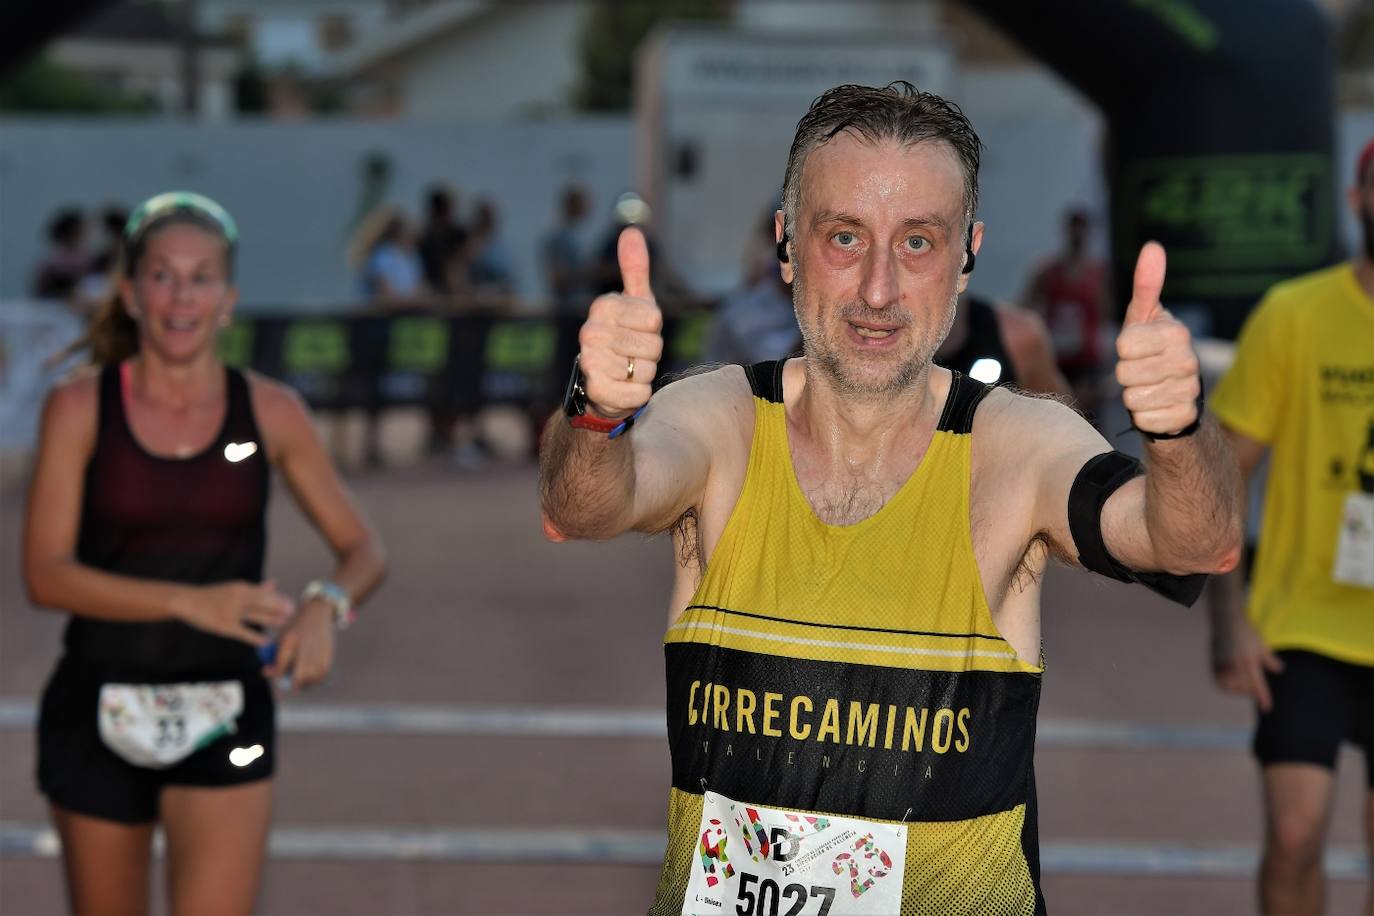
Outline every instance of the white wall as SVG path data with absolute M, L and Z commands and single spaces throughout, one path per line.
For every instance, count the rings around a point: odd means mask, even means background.
M 325 307 L 354 300 L 354 282 L 344 258 L 346 228 L 358 201 L 361 160 L 371 151 L 385 151 L 393 160 L 392 198 L 416 213 L 424 187 L 441 177 L 458 185 L 469 205 L 476 196 L 491 196 L 502 209 L 506 235 L 514 250 L 523 294 L 543 295 L 537 264 L 538 239 L 552 223 L 555 196 L 567 179 L 580 179 L 594 194 L 590 236 L 600 236 L 614 196 L 632 186 L 634 134 L 628 118 L 600 118 L 528 123 L 473 121 L 459 124 L 347 122 L 290 125 L 257 123 L 192 126 L 171 122 L 0 120 L 0 298 L 26 296 L 31 268 L 44 249 L 43 227 L 55 208 L 69 203 L 96 208 L 114 200 L 132 204 L 158 191 L 183 187 L 204 191 L 224 203 L 238 219 L 244 235 L 239 277 L 245 305 Z M 1018 296 L 1031 263 L 1059 245 L 1062 208 L 1072 204 L 1101 205 L 1098 159 L 1099 127 L 1095 117 L 986 116 L 970 101 L 967 107 L 985 142 L 981 215 L 989 226 L 973 287 L 989 295 Z M 1357 149 L 1374 134 L 1374 109 L 1345 112 L 1338 128 L 1337 170 L 1341 187 L 1349 185 Z M 767 184 L 748 200 L 753 215 L 780 181 L 784 162 L 765 162 Z M 667 253 L 676 260 L 691 261 L 691 239 L 673 239 Z M 1349 246 L 1358 240 L 1357 226 L 1342 205 L 1342 236 Z M 719 273 L 738 270 L 740 254 L 731 250 Z
M 355 282 L 345 261 L 346 234 L 359 199 L 362 159 L 374 150 L 386 153 L 393 163 L 390 198 L 418 215 L 425 188 L 438 178 L 457 184 L 468 206 L 479 196 L 490 196 L 501 210 L 505 235 L 515 254 L 520 291 L 527 296 L 544 295 L 537 254 L 539 239 L 554 222 L 555 195 L 570 178 L 585 184 L 593 195 L 592 233 L 600 234 L 614 197 L 630 185 L 632 134 L 627 118 L 598 118 L 529 123 L 477 121 L 460 124 L 389 122 L 240 123 L 197 127 L 173 122 L 0 120 L 0 298 L 27 295 L 31 268 L 45 248 L 44 227 L 53 211 L 66 203 L 95 208 L 115 200 L 131 206 L 162 189 L 189 188 L 209 194 L 233 212 L 243 234 L 238 276 L 244 305 L 323 307 L 354 301 Z
M 513 3 L 480 15 L 461 29 L 415 49 L 394 63 L 400 75 L 398 83 L 404 114 L 416 118 L 497 116 L 536 110 L 566 110 L 579 73 L 578 50 L 582 22 L 589 8 L 585 2 L 558 3 Z
M 824 32 L 859 30 L 893 29 L 900 31 L 939 27 L 940 9 L 936 0 L 864 0 L 858 3 L 851 0 L 749 0 L 736 0 L 733 10 L 732 24 L 746 28 L 773 29 L 781 31 L 818 30 Z

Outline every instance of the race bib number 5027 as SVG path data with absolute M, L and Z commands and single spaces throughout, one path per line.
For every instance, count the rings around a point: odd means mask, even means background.
M 737 802 L 706 791 L 692 871 L 681 912 L 695 916 L 849 916 L 853 914 L 894 913 L 899 912 L 904 870 L 906 832 L 904 826 L 836 816 L 791 812 Z

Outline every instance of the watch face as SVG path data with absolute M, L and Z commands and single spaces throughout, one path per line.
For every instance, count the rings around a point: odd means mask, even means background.
M 564 399 L 564 412 L 567 417 L 575 417 L 583 415 L 586 411 L 586 395 L 584 387 L 585 377 L 580 368 L 580 355 L 575 358 Z

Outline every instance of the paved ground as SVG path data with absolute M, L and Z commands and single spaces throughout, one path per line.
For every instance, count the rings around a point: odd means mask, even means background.
M 393 561 L 391 579 L 342 642 L 337 671 L 326 687 L 286 700 L 274 848 L 260 910 L 271 914 L 642 913 L 655 883 L 668 779 L 667 749 L 661 734 L 663 687 L 660 641 L 671 565 L 667 544 L 628 537 L 608 545 L 549 545 L 539 535 L 532 473 L 527 467 L 461 472 L 434 465 L 352 477 L 356 493 L 385 536 Z M 1056 914 L 1253 912 L 1250 870 L 1258 830 L 1257 775 L 1242 743 L 1251 716 L 1243 703 L 1216 694 L 1205 672 L 1205 616 L 1087 576 L 1058 571 L 1050 575 L 1044 616 L 1047 663 L 1037 760 L 1047 900 Z M 62 911 L 60 873 L 45 836 L 45 807 L 33 788 L 31 707 L 57 652 L 61 618 L 29 609 L 17 573 L 21 490 L 12 484 L 0 490 L 0 910 L 14 916 Z M 1333 881 L 1330 913 L 1353 913 L 1361 903 L 1362 760 L 1344 757 L 1330 865 L 1347 878 Z M 273 509 L 269 570 L 289 589 L 327 571 L 326 553 L 279 487 Z

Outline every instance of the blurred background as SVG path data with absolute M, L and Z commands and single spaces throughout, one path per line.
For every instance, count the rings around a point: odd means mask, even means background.
M 1160 238 L 1171 252 L 1165 298 L 1224 367 L 1227 342 L 1270 284 L 1344 258 L 1358 235 L 1344 199 L 1357 151 L 1374 133 L 1374 5 L 1366 0 L 804 0 L 560 0 L 74 0 L 0 7 L 0 887 L 0 912 L 53 913 L 64 905 L 55 843 L 32 778 L 34 700 L 58 650 L 59 615 L 33 613 L 18 577 L 19 524 L 40 399 L 71 364 L 52 361 L 104 296 L 127 210 L 159 190 L 192 189 L 221 201 L 240 225 L 239 317 L 222 338 L 224 358 L 286 380 L 302 390 L 394 558 L 391 578 L 346 637 L 330 683 L 284 703 L 278 811 L 261 910 L 272 913 L 613 913 L 643 911 L 656 880 L 668 777 L 660 649 L 672 559 L 666 541 L 552 546 L 539 537 L 533 430 L 557 403 L 589 299 L 618 285 L 613 238 L 629 222 L 647 229 L 672 369 L 746 358 L 745 342 L 796 330 L 772 277 L 771 219 L 794 126 L 814 96 L 836 83 L 908 81 L 959 103 L 985 142 L 980 217 L 988 227 L 971 290 L 1038 310 L 1079 388 L 1100 399 L 1111 430 L 1110 345 L 1140 242 Z M 1248 912 L 1259 831 L 1258 778 L 1246 749 L 1249 709 L 1210 686 L 1204 614 L 1058 569 L 1046 584 L 1046 678 L 1038 758 L 1046 896 L 1056 913 Z M 1355 911 L 1367 866 L 1359 850 L 1361 793 L 1355 759 L 1345 760 L 1329 866 L 1333 912 Z M 281 499 L 274 508 L 269 569 L 287 588 L 302 585 L 324 560 L 304 521 Z M 1068 306 L 1044 289 L 1063 265 L 1090 266 L 1101 280 Z

